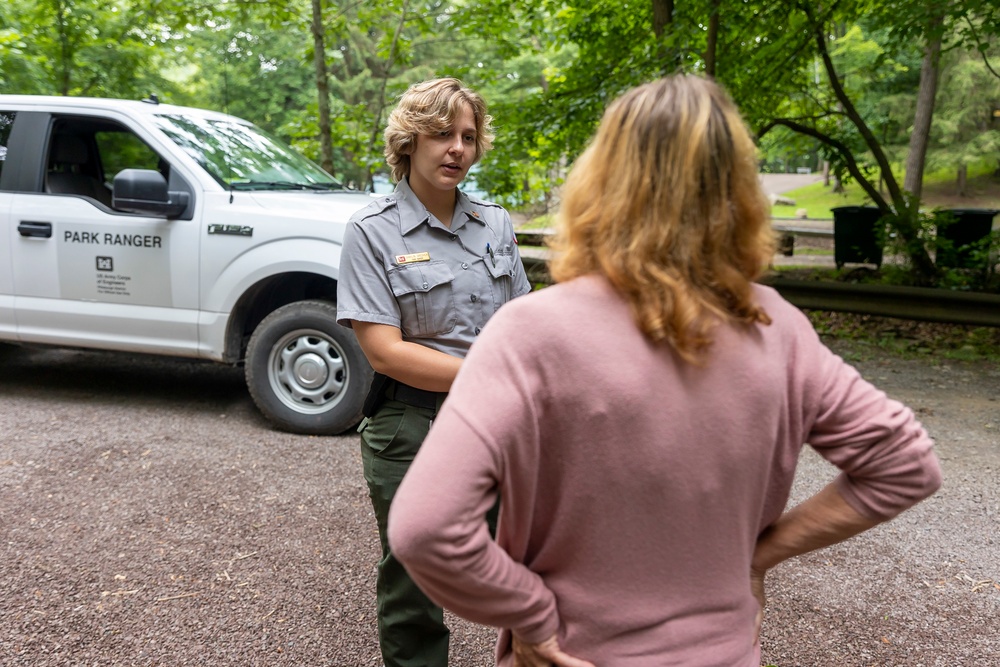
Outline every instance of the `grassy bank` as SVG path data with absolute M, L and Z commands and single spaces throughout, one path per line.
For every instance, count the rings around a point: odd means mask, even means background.
M 954 171 L 941 171 L 929 174 L 925 178 L 923 189 L 923 203 L 926 208 L 989 208 L 1000 209 L 1000 177 L 993 174 L 993 165 L 983 165 L 970 170 L 965 196 L 958 195 Z M 853 182 L 847 184 L 842 193 L 833 192 L 830 186 L 819 182 L 788 192 L 782 195 L 795 201 L 795 205 L 774 205 L 771 213 L 775 217 L 794 217 L 797 210 L 806 209 L 808 219 L 832 219 L 831 209 L 840 206 L 871 204 L 871 200 L 859 185 Z

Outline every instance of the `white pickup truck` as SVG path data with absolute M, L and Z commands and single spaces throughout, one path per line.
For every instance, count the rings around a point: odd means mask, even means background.
M 351 331 L 336 324 L 336 288 L 343 238 L 348 217 L 371 200 L 367 194 L 349 191 L 320 168 L 247 121 L 219 113 L 158 103 L 155 98 L 141 101 L 59 97 L 0 95 L 0 343 L 101 349 L 205 359 L 230 364 L 244 364 L 248 389 L 259 409 L 278 428 L 303 434 L 339 433 L 358 423 L 372 372 Z

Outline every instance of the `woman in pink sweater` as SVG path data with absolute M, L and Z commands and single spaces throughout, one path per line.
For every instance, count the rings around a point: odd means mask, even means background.
M 653 665 L 758 666 L 765 572 L 781 561 L 849 538 L 903 511 L 936 491 L 941 477 L 932 442 L 911 411 L 872 386 L 822 344 L 806 318 L 772 290 L 754 283 L 773 253 L 768 203 L 757 181 L 755 145 L 731 100 L 714 82 L 692 76 L 673 76 L 629 91 L 610 106 L 592 143 L 577 161 L 565 185 L 552 273 L 559 284 L 510 303 L 493 318 L 472 350 L 395 500 L 388 525 L 391 547 L 429 597 L 467 619 L 501 628 L 496 664 L 636 667 Z M 785 513 L 800 448 L 806 442 L 842 471 L 823 491 Z M 485 518 L 498 493 L 502 499 L 496 542 L 491 541 Z

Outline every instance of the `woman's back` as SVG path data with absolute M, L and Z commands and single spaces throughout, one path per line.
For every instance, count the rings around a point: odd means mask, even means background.
M 755 603 L 746 579 L 756 534 L 783 509 L 799 447 L 780 435 L 790 430 L 789 393 L 798 393 L 782 355 L 781 326 L 754 328 L 746 332 L 720 331 L 708 364 L 700 368 L 679 360 L 667 344 L 651 345 L 637 328 L 624 302 L 600 279 L 583 278 L 546 291 L 510 319 L 537 322 L 545 312 L 543 330 L 521 328 L 519 341 L 510 340 L 532 384 L 522 393 L 542 407 L 537 437 L 513 437 L 502 444 L 504 455 L 502 498 L 522 498 L 531 487 L 537 489 L 534 504 L 513 503 L 502 510 L 497 543 L 514 553 L 523 551 L 524 564 L 544 577 L 558 599 L 560 615 L 569 631 L 566 647 L 582 641 L 614 654 L 616 666 L 624 655 L 661 656 L 666 648 L 683 664 L 713 664 L 708 656 L 718 652 L 720 665 L 735 665 L 753 656 Z M 774 460 L 788 460 L 784 475 L 772 470 Z M 779 492 L 766 510 L 768 490 L 777 486 Z M 601 665 L 597 656 L 581 648 L 577 653 Z M 636 629 L 646 629 L 638 646 Z
M 408 538 L 428 544 L 445 524 L 455 529 L 445 550 L 417 556 L 418 560 L 467 561 L 470 572 L 490 572 L 491 585 L 507 591 L 492 602 L 470 599 L 445 602 L 460 613 L 497 625 L 531 598 L 533 611 L 520 619 L 526 627 L 545 626 L 557 618 L 566 634 L 560 643 L 570 653 L 600 664 L 752 665 L 756 659 L 754 618 L 759 608 L 747 580 L 757 535 L 780 515 L 788 497 L 800 444 L 813 433 L 824 444 L 837 432 L 850 432 L 851 438 L 820 452 L 842 465 L 864 466 L 864 473 L 878 478 L 881 470 L 917 459 L 929 452 L 929 440 L 922 438 L 886 439 L 888 414 L 904 422 L 913 416 L 862 380 L 819 342 L 805 318 L 768 288 L 758 287 L 758 298 L 775 322 L 745 330 L 718 329 L 709 362 L 700 368 L 681 361 L 666 344 L 651 345 L 634 324 L 627 305 L 603 279 L 587 276 L 510 303 L 495 318 L 472 353 L 418 460 L 422 466 L 442 466 L 433 483 L 413 493 L 404 485 L 407 501 L 426 502 L 425 523 L 407 527 Z M 492 476 L 500 480 L 501 511 L 496 544 L 542 580 L 523 577 L 482 534 L 469 543 L 454 536 L 475 534 L 475 496 Z M 853 445 L 874 443 L 886 450 L 882 463 L 852 460 Z M 893 503 L 861 489 L 858 498 L 882 512 Z M 480 486 L 449 478 L 447 471 L 474 471 Z M 829 407 L 837 402 L 856 407 L 832 417 Z

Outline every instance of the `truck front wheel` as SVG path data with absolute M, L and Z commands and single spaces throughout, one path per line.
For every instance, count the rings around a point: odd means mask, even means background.
M 259 324 L 250 338 L 245 361 L 245 377 L 252 398 L 265 417 L 280 429 L 296 433 L 322 435 L 341 433 L 359 423 L 365 395 L 372 378 L 372 370 L 352 332 L 336 323 L 336 307 L 330 303 L 319 301 L 300 301 L 276 309 Z

